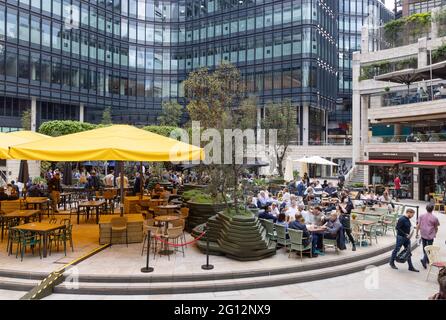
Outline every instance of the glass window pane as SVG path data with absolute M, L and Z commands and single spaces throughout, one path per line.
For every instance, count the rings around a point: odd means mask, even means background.
M 27 14 L 21 13 L 19 19 L 19 38 L 22 42 L 23 41 L 29 42 L 29 15 Z
M 8 38 L 15 39 L 13 38 L 17 38 L 17 11 L 12 9 L 8 9 L 7 14 L 7 23 L 6 30 Z
M 35 16 L 31 16 L 31 42 L 35 44 L 40 44 L 40 38 L 41 34 L 40 23 L 40 18 Z

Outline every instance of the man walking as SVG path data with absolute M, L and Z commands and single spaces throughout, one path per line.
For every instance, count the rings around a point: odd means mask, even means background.
M 409 208 L 403 216 L 399 218 L 396 227 L 397 232 L 396 243 L 395 249 L 393 250 L 390 261 L 390 266 L 394 269 L 398 269 L 395 264 L 395 260 L 399 251 L 403 245 L 410 253 L 411 247 L 410 239 L 411 237 L 411 223 L 410 219 L 414 216 L 415 212 L 414 210 Z M 409 267 L 409 271 L 418 272 L 420 270 L 415 269 L 412 263 L 411 258 L 411 253 L 407 260 Z
M 58 204 L 60 201 L 60 194 L 62 190 L 61 188 L 60 177 L 60 173 L 57 171 L 48 183 L 48 190 L 50 194 L 52 202 L 52 206 L 53 210 L 54 213 L 58 213 Z
M 426 269 L 429 261 L 427 255 L 425 251 L 425 247 L 433 244 L 435 238 L 438 231 L 439 223 L 438 218 L 433 215 L 434 205 L 435 204 L 429 203 L 426 207 L 427 212 L 423 214 L 419 217 L 416 229 L 416 237 L 418 238 L 420 231 L 421 235 L 424 256 L 421 260 L 422 265 Z

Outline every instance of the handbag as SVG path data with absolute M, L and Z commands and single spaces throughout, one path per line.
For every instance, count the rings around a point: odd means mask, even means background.
M 406 263 L 410 256 L 412 255 L 409 249 L 407 248 L 406 248 L 399 252 L 395 260 L 399 263 Z

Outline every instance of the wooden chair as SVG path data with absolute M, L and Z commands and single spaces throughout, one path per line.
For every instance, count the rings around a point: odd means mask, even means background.
M 127 218 L 123 217 L 113 217 L 110 222 L 111 226 L 110 233 L 110 248 L 112 245 L 113 232 L 117 232 L 120 233 L 125 232 L 126 234 L 126 244 L 128 248 L 128 235 Z
M 143 255 L 144 251 L 147 247 L 150 240 L 150 246 L 152 249 L 154 253 L 154 259 L 156 256 L 158 242 L 156 237 L 160 237 L 161 236 L 160 232 L 160 228 L 156 226 L 144 223 L 143 228 L 143 234 L 144 236 L 142 250 L 141 255 Z M 148 239 L 149 233 L 150 230 L 150 239 Z M 147 245 L 146 243 L 147 240 Z
M 440 212 L 445 211 L 445 207 L 444 209 L 445 204 L 443 202 L 443 197 L 439 196 L 435 196 L 434 199 L 435 200 L 434 207 L 434 211 L 438 211 Z M 443 210 L 440 209 L 443 207 Z

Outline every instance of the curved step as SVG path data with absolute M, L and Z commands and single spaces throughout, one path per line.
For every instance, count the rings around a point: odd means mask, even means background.
M 212 271 L 211 273 L 173 274 L 163 275 L 152 274 L 128 275 L 109 275 L 87 274 L 80 274 L 78 278 L 80 282 L 113 283 L 151 283 L 164 282 L 211 281 L 229 279 L 236 279 L 286 274 L 301 272 L 317 269 L 327 268 L 356 262 L 374 257 L 385 253 L 389 253 L 394 248 L 393 244 L 378 249 L 364 252 L 342 258 L 326 261 L 320 261 L 314 260 L 310 263 L 306 264 L 299 264 L 276 268 L 271 268 L 255 269 L 243 271 L 221 272 Z
M 364 270 L 368 266 L 372 265 L 377 266 L 388 262 L 390 255 L 390 251 L 377 256 L 354 262 L 333 267 L 329 266 L 322 268 L 285 274 L 267 275 L 252 277 L 233 279 L 194 281 L 186 281 L 152 282 L 144 283 L 140 282 L 126 283 L 111 283 L 85 282 L 63 283 L 55 287 L 53 292 L 59 294 L 117 295 L 142 295 L 165 294 L 177 294 L 206 292 L 229 291 L 276 286 L 319 280 L 340 276 Z

